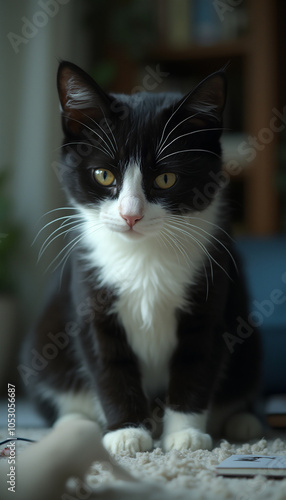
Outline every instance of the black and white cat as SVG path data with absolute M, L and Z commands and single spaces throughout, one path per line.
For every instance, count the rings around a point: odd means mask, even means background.
M 138 93 L 130 96 L 107 94 L 81 69 L 69 62 L 61 62 L 58 72 L 58 85 L 64 134 L 60 174 L 72 214 L 62 219 L 61 228 L 71 236 L 68 250 L 72 251 L 63 271 L 61 286 L 57 283 L 26 349 L 26 366 L 32 366 L 34 353 L 41 353 L 47 362 L 29 381 L 31 391 L 41 403 L 45 413 L 54 419 L 85 416 L 101 423 L 104 434 L 103 441 L 108 451 L 133 453 L 152 449 L 152 436 L 158 408 L 152 409 L 153 401 L 164 407 L 162 442 L 163 450 L 211 448 L 213 433 L 232 433 L 234 438 L 248 439 L 258 433 L 261 424 L 249 411 L 258 386 L 260 367 L 260 346 L 257 332 L 236 342 L 231 350 L 225 338 L 237 338 L 238 318 L 248 318 L 245 284 L 237 267 L 237 261 L 229 231 L 228 209 L 219 181 L 222 166 L 220 140 L 227 84 L 223 70 L 210 75 L 185 97 L 174 93 Z M 48 348 L 54 341 L 57 351 Z

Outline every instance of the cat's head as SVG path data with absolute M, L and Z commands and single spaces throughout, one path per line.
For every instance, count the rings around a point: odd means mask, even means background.
M 204 206 L 197 203 L 199 193 L 204 193 L 205 188 L 211 180 L 210 173 L 217 174 L 221 168 L 221 156 L 220 137 L 222 129 L 222 114 L 225 102 L 226 90 L 225 74 L 222 70 L 210 75 L 185 96 L 173 93 L 139 93 L 128 96 L 105 93 L 90 76 L 72 63 L 61 62 L 58 72 L 58 88 L 61 105 L 63 130 L 65 136 L 62 151 L 62 182 L 71 202 L 93 217 L 107 229 L 129 238 L 157 234 L 169 214 L 181 215 L 207 209 L 217 194 L 209 191 Z

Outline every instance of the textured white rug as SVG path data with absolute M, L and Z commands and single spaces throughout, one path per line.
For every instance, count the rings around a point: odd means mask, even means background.
M 140 480 L 153 480 L 162 487 L 162 495 L 154 498 L 190 499 L 215 500 L 225 499 L 246 500 L 286 500 L 286 479 L 280 480 L 272 480 L 259 476 L 250 479 L 242 478 L 226 478 L 216 475 L 215 468 L 221 461 L 233 454 L 267 454 L 271 453 L 281 455 L 286 454 L 286 440 L 279 438 L 269 441 L 263 439 L 253 444 L 233 445 L 224 441 L 211 451 L 200 450 L 193 452 L 178 452 L 174 451 L 164 454 L 159 447 L 150 453 L 138 453 L 136 458 L 123 457 L 118 459 L 120 464 Z M 98 484 L 112 481 L 112 473 L 103 469 L 100 464 L 94 464 L 87 478 L 88 485 L 93 488 Z
M 110 500 L 185 500 L 189 499 L 214 500 L 230 499 L 241 500 L 286 500 L 286 479 L 268 479 L 262 476 L 256 476 L 252 478 L 227 478 L 216 475 L 215 466 L 232 454 L 274 454 L 281 455 L 286 454 L 286 433 L 281 433 L 268 439 L 262 439 L 253 443 L 235 445 L 225 441 L 217 442 L 217 446 L 211 451 L 179 452 L 173 451 L 165 454 L 159 447 L 150 452 L 138 453 L 135 459 L 127 456 L 117 456 L 103 463 L 97 462 L 93 463 L 89 470 L 84 482 L 80 480 L 69 480 L 68 494 L 62 495 L 61 500 L 101 499 Z M 114 463 L 119 463 L 136 478 L 136 482 L 128 483 L 118 480 L 113 476 Z M 47 430 L 18 429 L 17 434 L 39 440 L 47 434 Z M 25 448 L 32 445 L 19 442 L 17 446 L 19 453 Z M 8 435 L 0 430 L 0 441 Z M 78 455 L 85 454 L 85 449 L 77 449 Z

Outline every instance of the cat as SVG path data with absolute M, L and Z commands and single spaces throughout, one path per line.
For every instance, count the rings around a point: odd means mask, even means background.
M 25 348 L 25 366 L 30 368 L 27 386 L 51 422 L 84 416 L 98 422 L 103 430 L 103 444 L 110 453 L 131 453 L 153 449 L 153 435 L 162 423 L 161 444 L 164 450 L 211 449 L 214 435 L 232 435 L 234 439 L 248 439 L 260 433 L 262 427 L 252 410 L 260 379 L 260 335 L 254 328 L 250 336 L 241 339 L 237 332 L 238 318 L 248 318 L 247 292 L 230 231 L 229 210 L 220 178 L 222 171 L 222 154 L 220 140 L 223 129 L 222 117 L 226 99 L 226 75 L 223 69 L 208 76 L 185 96 L 178 93 L 137 93 L 132 95 L 108 94 L 84 71 L 72 63 L 64 61 L 59 64 L 57 81 L 64 136 L 59 173 L 69 204 L 69 213 L 56 218 L 61 224 L 60 229 L 71 240 L 60 253 L 64 267 L 51 295 Z M 228 339 L 237 339 L 230 347 Z M 157 416 L 163 407 L 163 417 Z

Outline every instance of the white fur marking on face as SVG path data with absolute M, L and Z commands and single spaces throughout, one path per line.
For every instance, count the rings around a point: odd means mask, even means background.
M 143 213 L 145 206 L 145 196 L 143 191 L 142 182 L 143 181 L 142 174 L 138 165 L 134 164 L 134 165 L 128 167 L 126 170 L 123 181 L 123 185 L 120 193 L 118 202 L 119 204 L 119 209 L 127 209 L 134 210 L 140 209 Z M 134 206 L 134 200 L 136 201 Z

